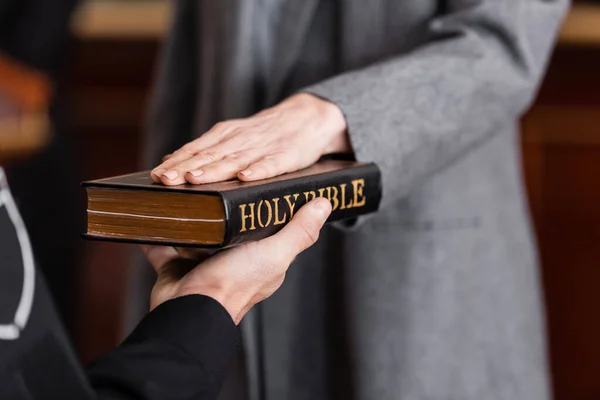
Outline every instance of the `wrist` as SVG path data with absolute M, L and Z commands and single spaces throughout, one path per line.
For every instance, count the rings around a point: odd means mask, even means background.
M 347 130 L 347 126 L 345 117 L 342 111 L 335 103 L 309 93 L 301 93 L 291 97 L 294 101 L 298 101 L 311 110 L 315 120 L 318 121 L 318 126 L 321 131 L 323 136 L 327 138 L 322 154 L 343 153 L 352 153 L 352 149 Z
M 190 295 L 201 295 L 209 297 L 221 304 L 221 305 L 231 317 L 237 326 L 247 311 L 248 307 L 247 304 L 250 303 L 250 299 L 246 299 L 243 292 L 231 290 L 233 289 L 217 285 L 200 285 L 202 286 L 186 287 L 180 288 L 173 297 L 174 298 L 182 297 Z
M 315 97 L 320 102 L 326 116 L 324 127 L 328 132 L 331 138 L 328 144 L 324 149 L 323 154 L 342 153 L 351 153 L 353 152 L 348 134 L 346 120 L 344 115 L 340 108 L 335 103 Z

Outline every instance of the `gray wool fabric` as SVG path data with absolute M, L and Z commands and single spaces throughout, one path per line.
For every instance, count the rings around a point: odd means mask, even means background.
M 335 102 L 344 113 L 357 160 L 377 162 L 384 178 L 382 210 L 351 225 L 325 228 L 317 245 L 297 258 L 280 290 L 243 320 L 244 350 L 225 386 L 222 399 L 281 400 L 355 399 L 360 400 L 550 400 L 542 299 L 536 256 L 521 175 L 517 122 L 536 94 L 562 19 L 568 7 L 568 0 L 290 0 L 283 2 L 274 49 L 274 63 L 267 85 L 258 84 L 253 41 L 255 0 L 190 0 L 177 2 L 175 21 L 166 43 L 147 138 L 145 167 L 155 166 L 163 155 L 196 137 L 220 120 L 247 116 L 300 90 Z

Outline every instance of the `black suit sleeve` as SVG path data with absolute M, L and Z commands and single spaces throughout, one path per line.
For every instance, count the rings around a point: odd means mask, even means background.
M 216 398 L 228 367 L 234 356 L 239 340 L 238 330 L 226 310 L 215 300 L 206 296 L 192 295 L 171 300 L 162 304 L 146 316 L 121 346 L 103 356 L 88 367 L 88 375 L 92 386 L 100 399 L 179 399 L 190 399 L 199 400 Z

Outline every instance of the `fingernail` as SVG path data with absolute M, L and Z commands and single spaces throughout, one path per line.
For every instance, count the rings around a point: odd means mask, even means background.
M 250 176 L 252 173 L 252 171 L 250 170 L 245 170 L 241 172 L 240 173 L 240 174 L 246 177 Z
M 202 170 L 194 170 L 187 172 L 194 177 L 202 176 L 201 175 L 205 172 Z
M 172 170 L 163 173 L 162 176 L 166 177 L 169 180 L 173 180 L 177 178 L 178 176 L 178 175 L 177 171 Z
M 330 214 L 331 210 L 331 206 L 330 201 L 324 198 L 318 198 L 315 202 L 315 208 L 322 218 L 324 218 Z

